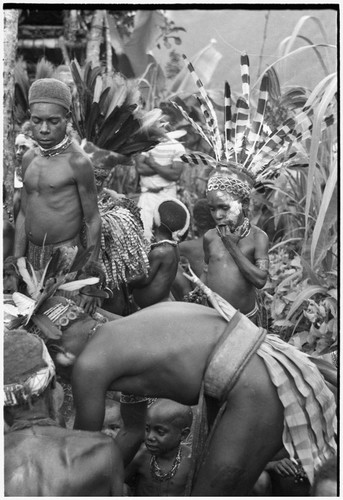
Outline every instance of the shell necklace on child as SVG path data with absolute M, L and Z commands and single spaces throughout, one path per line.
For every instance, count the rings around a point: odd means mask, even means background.
M 180 446 L 177 453 L 172 466 L 170 470 L 166 472 L 162 471 L 157 462 L 156 455 L 152 455 L 150 462 L 150 471 L 152 476 L 154 480 L 161 481 L 166 481 L 174 477 L 178 469 L 181 462 L 181 446 Z

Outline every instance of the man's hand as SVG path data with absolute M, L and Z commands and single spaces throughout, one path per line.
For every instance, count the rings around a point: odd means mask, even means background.
M 288 458 L 284 458 L 278 461 L 269 462 L 267 470 L 274 471 L 283 477 L 291 476 L 295 476 L 297 474 L 298 470 L 297 465 Z
M 102 301 L 100 297 L 94 297 L 92 296 L 79 294 L 75 301 L 77 305 L 78 305 L 83 308 L 85 312 L 91 315 L 96 312 L 97 307 L 101 307 Z

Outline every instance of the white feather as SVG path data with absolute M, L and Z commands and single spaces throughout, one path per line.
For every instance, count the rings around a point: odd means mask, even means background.
M 79 289 L 87 285 L 91 285 L 95 284 L 99 282 L 99 278 L 95 277 L 91 277 L 85 279 L 73 281 L 66 283 L 62 284 L 58 289 L 60 290 L 69 291 L 74 291 Z

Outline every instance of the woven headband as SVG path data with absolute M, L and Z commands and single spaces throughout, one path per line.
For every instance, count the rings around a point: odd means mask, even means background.
M 41 341 L 42 345 L 42 358 L 47 365 L 34 374 L 29 376 L 23 383 L 13 383 L 4 385 L 4 406 L 10 406 L 23 405 L 34 396 L 38 396 L 44 392 L 55 375 L 55 367 L 53 362 L 43 341 Z

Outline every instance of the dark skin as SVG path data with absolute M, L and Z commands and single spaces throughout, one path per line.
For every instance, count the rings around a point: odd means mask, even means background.
M 206 285 L 225 299 L 236 308 L 246 315 L 255 307 L 255 288 L 261 289 L 265 284 L 268 274 L 268 251 L 269 241 L 267 235 L 260 229 L 252 225 L 250 232 L 246 237 L 241 237 L 241 225 L 244 219 L 244 212 L 246 208 L 240 199 L 220 190 L 208 192 L 209 207 L 213 218 L 218 228 L 209 230 L 204 237 L 204 246 L 205 262 L 208 266 L 208 271 L 204 272 L 201 278 Z M 265 268 L 259 267 L 258 260 L 264 261 Z
M 128 283 L 131 288 L 135 302 L 141 308 L 147 307 L 161 301 L 169 300 L 171 287 L 177 272 L 179 260 L 179 254 L 178 247 L 165 243 L 159 246 L 152 247 L 148 255 L 150 267 L 148 275 L 130 279 Z M 165 239 L 171 240 L 171 233 L 160 228 L 154 227 L 153 229 L 155 237 L 157 243 Z
M 23 423 L 28 426 L 24 430 L 11 431 L 10 427 L 5 436 L 5 496 L 118 496 L 122 495 L 123 475 L 123 465 L 119 450 L 111 438 L 100 433 L 80 433 L 55 425 L 35 425 L 37 420 L 52 417 L 55 411 L 52 406 L 51 389 L 49 388 L 30 405 L 6 407 L 5 417 L 10 425 Z
M 134 492 L 135 496 L 184 496 L 186 484 L 191 465 L 191 451 L 189 447 L 181 442 L 189 435 L 190 427 L 182 423 L 182 415 L 185 410 L 182 406 L 173 401 L 163 400 L 159 400 L 148 409 L 147 416 L 145 434 L 145 443 L 125 471 L 125 482 L 129 483 L 134 483 Z M 157 464 L 163 472 L 168 472 L 172 468 L 180 446 L 181 446 L 181 462 L 173 478 L 167 479 L 163 481 L 156 481 L 152 476 L 150 468 L 151 455 L 155 455 Z
M 75 429 L 101 430 L 105 412 L 105 396 L 108 389 L 139 395 L 172 399 L 182 404 L 191 406 L 197 404 L 204 372 L 208 359 L 227 324 L 214 310 L 203 306 L 180 302 L 162 302 L 126 317 L 101 326 L 77 359 L 73 371 L 73 392 L 76 411 Z M 192 492 L 194 496 L 247 495 L 263 470 L 266 463 L 273 458 L 282 445 L 283 419 L 283 409 L 263 361 L 256 353 L 248 363 L 237 383 L 228 396 L 228 405 L 212 437 L 207 457 L 201 468 Z M 127 465 L 133 458 L 144 438 L 145 403 L 122 404 L 122 414 L 124 425 L 116 437 Z M 218 410 L 219 402 L 213 401 L 214 411 Z
M 14 255 L 18 257 L 25 255 L 28 241 L 39 246 L 44 244 L 57 246 L 72 240 L 80 244 L 80 232 L 83 219 L 86 225 L 87 247 L 94 246 L 90 258 L 96 260 L 100 249 L 101 221 L 97 205 L 97 196 L 93 171 L 90 161 L 82 150 L 76 143 L 72 143 L 66 150 L 57 155 L 48 158 L 40 155 L 37 148 L 29 151 L 24 155 L 22 166 L 23 178 L 22 200 L 16 224 Z M 31 125 L 34 138 L 40 146 L 46 149 L 59 144 L 65 136 L 69 116 L 67 112 L 62 106 L 48 103 L 36 103 L 31 106 Z M 82 300 L 82 305 L 89 312 L 93 311 L 100 303 L 98 299 L 89 298 L 85 296 Z

